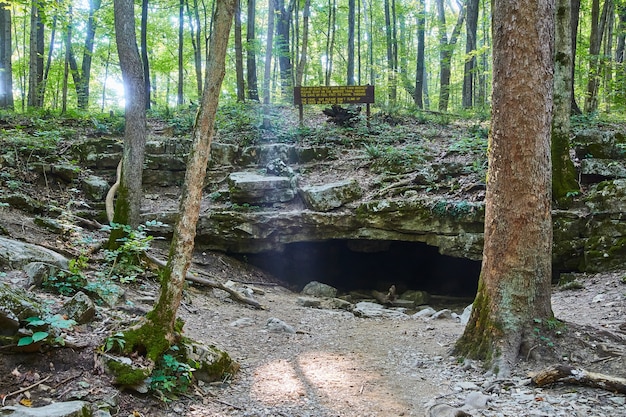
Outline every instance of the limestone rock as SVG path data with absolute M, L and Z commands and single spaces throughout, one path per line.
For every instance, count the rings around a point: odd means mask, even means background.
M 63 306 L 60 312 L 68 316 L 68 318 L 74 320 L 78 325 L 90 322 L 94 318 L 96 311 L 93 301 L 85 294 L 81 291 L 79 291 Z
M 198 380 L 206 382 L 212 382 L 224 379 L 225 375 L 234 375 L 239 369 L 239 364 L 232 360 L 227 353 L 213 346 L 194 341 L 187 341 L 184 346 L 188 363 L 195 369 L 194 375 Z
M 90 200 L 100 202 L 104 200 L 109 189 L 110 185 L 106 180 L 98 176 L 90 175 L 82 181 L 82 188 L 86 195 Z
M 93 415 L 89 403 L 84 401 L 70 401 L 68 402 L 63 402 L 55 403 L 42 407 L 25 407 L 20 405 L 4 407 L 0 409 L 0 414 L 3 416 L 18 417 L 90 417 Z
M 413 301 L 414 306 L 424 305 L 428 303 L 431 296 L 425 291 L 408 290 L 403 293 L 400 297 L 400 299 Z
M 306 284 L 301 293 L 304 295 L 315 297 L 321 297 L 319 298 L 327 297 L 331 298 L 336 297 L 337 293 L 337 289 L 329 285 L 316 281 L 312 281 Z
M 28 243 L 0 237 L 0 265 L 8 264 L 14 267 L 21 267 L 31 262 L 39 261 L 55 265 L 63 269 L 68 269 L 68 260 L 61 255 L 46 248 Z
M 321 305 L 322 301 L 320 298 L 312 297 L 298 297 L 296 300 L 296 304 L 300 306 L 306 307 L 319 308 Z
M 277 318 L 272 317 L 267 320 L 266 329 L 272 332 L 278 332 L 278 333 L 282 332 L 294 334 L 296 332 L 294 328 L 283 321 Z
M 362 196 L 363 191 L 355 179 L 348 179 L 341 181 L 328 184 L 313 186 L 309 186 L 303 187 L 298 190 L 308 208 L 312 210 L 325 212 L 340 207 L 345 204 L 356 200 Z
M 407 318 L 408 316 L 400 309 L 390 309 L 386 308 L 380 304 L 372 302 L 363 301 L 356 304 L 353 310 L 353 312 L 356 316 L 372 318 L 380 317 L 389 318 Z
M 31 262 L 24 266 L 23 270 L 26 273 L 30 280 L 30 285 L 40 286 L 45 279 L 50 276 L 55 276 L 58 271 L 58 267 L 44 262 Z
M 228 181 L 231 201 L 238 204 L 265 204 L 292 201 L 296 194 L 295 185 L 295 178 L 272 176 L 266 176 L 249 172 L 237 172 L 229 175 Z
M 37 301 L 24 290 L 19 288 L 15 288 L 4 283 L 0 282 L 0 335 L 11 336 L 19 329 L 20 322 L 30 317 L 42 317 L 43 313 Z

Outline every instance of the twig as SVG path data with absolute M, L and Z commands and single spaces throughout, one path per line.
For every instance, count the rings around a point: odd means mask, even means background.
M 2 401 L 2 405 L 4 408 L 6 398 L 25 392 L 45 382 L 49 379 L 50 379 L 52 375 L 50 375 L 45 378 L 31 385 L 16 391 L 7 394 L 3 397 Z
M 242 410 L 242 408 L 227 402 L 216 398 L 212 398 L 211 401 L 213 401 L 233 408 L 237 410 Z
M 79 374 L 66 378 L 54 386 L 53 388 L 56 389 L 60 386 L 68 382 L 81 376 L 82 376 L 83 372 L 82 370 Z

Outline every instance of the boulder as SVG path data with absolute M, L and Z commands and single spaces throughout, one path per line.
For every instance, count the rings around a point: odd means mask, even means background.
M 332 298 L 336 297 L 337 293 L 337 289 L 329 285 L 315 281 L 311 281 L 304 287 L 301 293 L 304 295 L 306 295 L 314 297 L 325 298 L 325 297 Z
M 64 269 L 68 269 L 68 259 L 61 255 L 53 251 L 43 247 L 15 240 L 0 237 L 0 265 L 10 265 L 15 268 L 24 266 L 32 262 L 39 261 L 54 265 Z
M 7 336 L 13 336 L 20 326 L 20 322 L 32 317 L 43 317 L 43 312 L 38 301 L 27 293 L 25 290 L 7 285 L 6 283 L 0 282 L 0 335 Z
M 583 159 L 581 162 L 581 174 L 584 179 L 589 179 L 593 180 L 597 178 L 609 179 L 622 178 L 626 178 L 626 160 L 601 159 L 593 158 L 588 159 Z
M 308 208 L 317 211 L 329 211 L 339 207 L 350 202 L 355 201 L 361 197 L 363 192 L 356 179 L 347 179 L 345 180 L 328 184 L 302 187 L 298 191 Z
M 66 315 L 68 319 L 74 320 L 78 325 L 90 322 L 94 318 L 96 311 L 93 301 L 85 294 L 81 291 L 79 291 L 61 308 L 60 313 Z
M 31 262 L 23 267 L 24 272 L 26 273 L 29 278 L 29 286 L 32 285 L 39 287 L 45 279 L 51 276 L 55 276 L 59 271 L 59 267 L 54 265 L 43 262 Z
M 109 189 L 111 185 L 107 181 L 101 177 L 93 175 L 90 175 L 82 181 L 82 189 L 90 200 L 99 202 L 104 200 Z
M 194 375 L 197 379 L 206 382 L 222 381 L 226 375 L 231 376 L 238 372 L 240 366 L 237 362 L 233 361 L 227 353 L 213 346 L 205 345 L 198 342 L 190 341 L 186 341 L 184 347 L 187 360 L 189 365 L 195 369 Z
M 0 409 L 0 414 L 3 416 L 18 417 L 90 417 L 93 415 L 89 403 L 84 401 L 71 401 L 67 402 L 60 402 L 41 407 L 26 407 L 21 405 L 7 406 Z
M 229 175 L 228 181 L 229 185 L 230 198 L 233 203 L 242 204 L 267 204 L 292 201 L 296 194 L 295 185 L 295 178 L 276 176 L 266 176 L 250 172 L 237 172 Z

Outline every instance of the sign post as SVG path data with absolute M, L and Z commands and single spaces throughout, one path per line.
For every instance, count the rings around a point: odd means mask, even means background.
M 370 85 L 362 86 L 308 86 L 294 87 L 294 105 L 299 105 L 299 120 L 301 125 L 303 122 L 303 105 L 308 104 L 320 105 L 331 104 L 366 104 L 367 126 L 370 127 L 370 104 L 375 102 L 374 86 Z

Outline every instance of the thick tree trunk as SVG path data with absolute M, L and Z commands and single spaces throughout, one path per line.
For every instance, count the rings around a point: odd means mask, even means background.
M 463 108 L 472 108 L 474 104 L 474 91 L 477 63 L 475 53 L 477 45 L 476 39 L 477 33 L 477 27 L 479 12 L 479 0 L 467 0 L 466 34 L 466 61 L 464 67 L 464 72 L 462 96 L 462 104 Z
M 550 301 L 551 257 L 552 244 L 550 134 L 552 109 L 554 22 L 554 0 L 542 0 L 530 2 L 518 0 L 494 0 L 493 7 L 493 65 L 492 122 L 489 149 L 489 167 L 487 183 L 485 223 L 485 241 L 482 268 L 478 290 L 470 320 L 456 346 L 456 355 L 484 359 L 497 374 L 506 376 L 524 349 L 534 345 L 532 329 L 536 320 L 553 318 Z M 534 57 L 520 60 L 519 56 Z
M 557 0 L 555 27 L 555 57 L 554 80 L 554 98 L 552 132 L 552 198 L 558 204 L 566 204 L 569 194 L 579 190 L 575 168 L 569 154 L 570 148 L 569 143 L 571 106 L 573 93 L 572 88 L 573 84 L 571 79 L 573 61 L 572 57 L 571 20 L 571 0 Z
M 247 69 L 246 74 L 247 80 L 248 96 L 250 100 L 259 101 L 257 73 L 256 68 L 256 50 L 255 27 L 255 0 L 248 0 L 247 7 L 247 19 L 246 42 L 246 65 Z
M 235 7 L 235 0 L 217 0 L 212 34 L 210 43 L 208 64 L 202 101 L 192 135 L 192 147 L 189 155 L 179 208 L 179 216 L 175 226 L 171 244 L 168 263 L 161 277 L 161 291 L 158 301 L 148 316 L 154 327 L 163 331 L 167 340 L 174 340 L 176 313 L 180 304 L 187 270 L 191 261 L 202 194 L 214 128 L 214 124 L 222 83 L 225 73 L 225 59 L 229 35 Z
M 125 124 L 124 147 L 122 159 L 122 171 L 115 210 L 114 222 L 137 227 L 140 223 L 140 212 L 142 196 L 142 176 L 146 136 L 145 85 L 143 77 L 143 66 L 137 45 L 135 31 L 134 6 L 133 0 L 114 0 L 114 11 L 117 48 L 124 85 L 125 103 Z M 108 246 L 115 247 L 116 234 L 112 233 Z
M 9 4 L 5 3 L 0 3 L 0 108 L 7 109 L 14 109 L 12 70 L 12 53 L 11 14 Z

